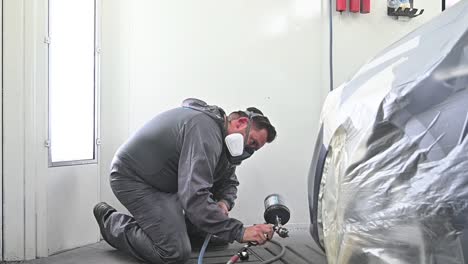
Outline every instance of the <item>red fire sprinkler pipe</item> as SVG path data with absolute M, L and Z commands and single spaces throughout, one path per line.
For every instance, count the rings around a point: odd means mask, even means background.
M 355 13 L 360 12 L 360 0 L 350 0 L 350 12 L 351 12 Z
M 364 14 L 370 13 L 370 0 L 361 0 L 361 8 L 360 12 Z
M 348 1 L 344 0 L 336 0 L 336 11 L 341 12 L 346 11 L 346 2 Z

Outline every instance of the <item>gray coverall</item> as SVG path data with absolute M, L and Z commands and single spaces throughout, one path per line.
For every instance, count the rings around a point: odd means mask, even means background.
M 196 227 L 205 232 L 213 234 L 226 241 L 241 240 L 245 229 L 240 221 L 226 216 L 215 201 L 224 200 L 232 210 L 236 196 L 238 183 L 235 173 L 235 167 L 228 162 L 224 145 L 225 130 L 224 125 L 224 110 L 215 106 L 210 106 L 201 100 L 187 99 L 180 108 L 173 109 L 157 115 L 133 135 L 117 152 L 112 162 L 110 178 L 111 188 L 118 199 L 133 216 L 118 212 L 113 213 L 105 220 L 103 235 L 110 245 L 131 255 L 138 259 L 151 263 L 184 263 L 190 257 L 191 249 L 185 219 L 186 218 Z

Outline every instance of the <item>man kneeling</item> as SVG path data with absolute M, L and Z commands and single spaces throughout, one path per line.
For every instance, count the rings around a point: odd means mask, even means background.
M 220 108 L 196 99 L 186 99 L 182 106 L 159 114 L 147 123 L 132 136 L 118 150 L 111 164 L 110 185 L 115 195 L 133 216 L 118 212 L 112 207 L 102 202 L 94 206 L 94 213 L 104 239 L 112 246 L 127 253 L 140 260 L 152 263 L 183 263 L 187 261 L 191 252 L 189 235 L 194 227 L 204 233 L 214 234 L 217 239 L 228 242 L 255 242 L 261 245 L 273 237 L 272 225 L 262 224 L 246 227 L 238 220 L 228 216 L 228 212 L 233 208 L 237 193 L 238 181 L 235 172 L 236 166 L 266 144 L 272 142 L 276 136 L 276 130 L 267 117 L 257 108 L 249 108 L 245 111 L 237 111 L 228 115 Z

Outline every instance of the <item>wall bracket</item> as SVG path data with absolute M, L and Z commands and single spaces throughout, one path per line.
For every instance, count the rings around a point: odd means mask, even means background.
M 395 8 L 391 7 L 389 7 L 387 8 L 387 12 L 388 16 L 400 17 L 404 17 L 413 18 L 421 15 L 424 13 L 424 9 L 418 9 L 414 8 L 414 0 L 409 0 L 410 6 L 410 8 L 400 7 Z

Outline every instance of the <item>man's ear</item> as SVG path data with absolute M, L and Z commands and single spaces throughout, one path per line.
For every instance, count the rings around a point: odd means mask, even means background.
M 249 119 L 246 117 L 241 117 L 237 119 L 236 126 L 237 129 L 243 129 L 247 127 L 248 125 Z

